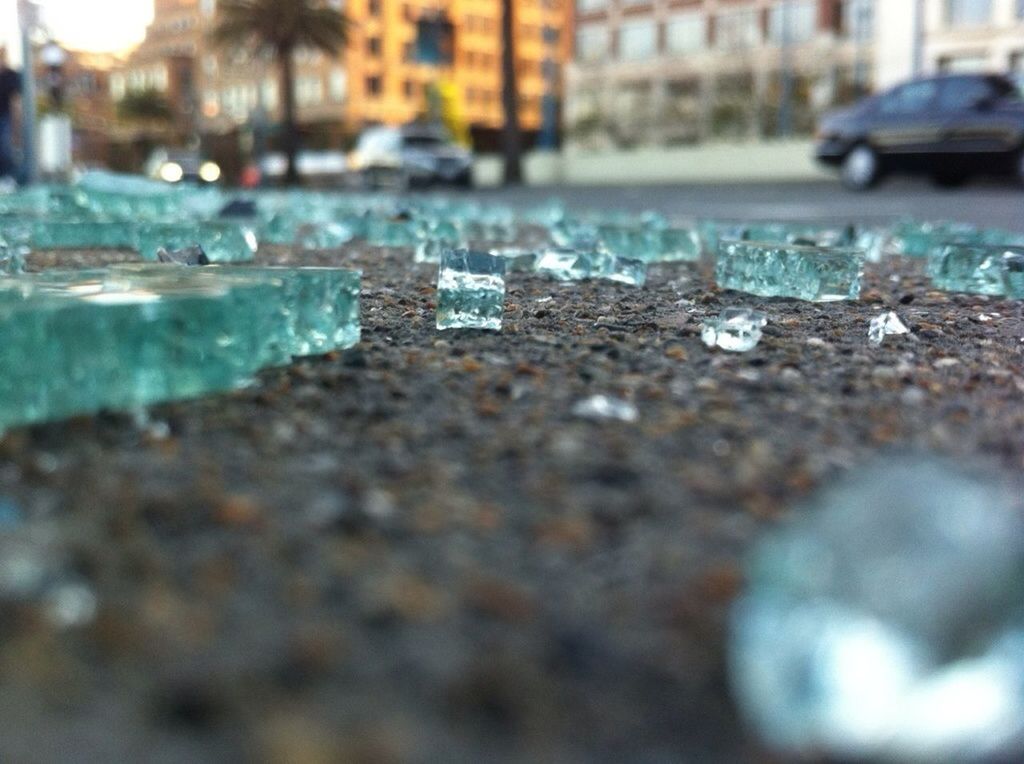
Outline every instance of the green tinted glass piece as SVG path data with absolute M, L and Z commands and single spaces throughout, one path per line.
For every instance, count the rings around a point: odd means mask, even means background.
M 197 246 L 201 247 L 212 262 L 223 263 L 252 261 L 257 249 L 257 240 L 252 230 L 244 225 L 231 222 L 203 222 L 199 223 L 145 223 L 138 226 L 138 248 L 143 259 L 152 261 L 157 259 L 158 249 L 182 250 Z
M 811 247 L 761 242 L 738 241 L 720 242 L 716 273 L 717 284 L 724 289 L 730 289 L 766 297 L 787 297 L 820 302 L 858 299 L 860 292 L 865 256 L 861 250 Z
M 503 258 L 485 253 L 461 249 L 444 252 L 439 269 L 437 307 L 437 328 L 442 330 L 460 328 L 501 330 L 504 307 L 506 262 Z

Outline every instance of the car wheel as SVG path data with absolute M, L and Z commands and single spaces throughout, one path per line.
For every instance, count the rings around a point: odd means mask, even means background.
M 877 181 L 879 177 L 879 161 L 877 153 L 869 146 L 865 144 L 861 144 L 854 147 L 846 156 L 842 164 L 841 177 L 843 184 L 849 189 L 859 191 L 866 190 L 872 187 Z

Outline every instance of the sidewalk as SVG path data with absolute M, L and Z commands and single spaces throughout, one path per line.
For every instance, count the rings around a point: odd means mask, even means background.
M 809 181 L 830 179 L 834 176 L 813 160 L 813 141 L 807 140 L 766 142 L 705 144 L 692 147 L 666 148 L 645 148 L 627 151 L 587 152 L 571 149 L 560 152 L 531 152 L 526 156 L 524 169 L 527 183 L 534 186 L 571 185 L 677 184 L 681 183 L 726 182 Z M 474 177 L 478 188 L 499 185 L 502 169 L 501 156 L 487 155 L 477 158 Z

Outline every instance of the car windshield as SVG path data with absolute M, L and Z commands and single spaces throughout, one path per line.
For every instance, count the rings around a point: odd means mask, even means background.
M 400 142 L 400 137 L 397 131 L 391 130 L 374 130 L 364 133 L 360 138 L 358 144 L 358 150 L 366 152 L 392 152 L 397 150 Z

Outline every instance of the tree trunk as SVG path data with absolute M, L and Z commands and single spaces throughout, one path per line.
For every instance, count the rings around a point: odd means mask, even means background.
M 290 47 L 280 47 L 277 52 L 278 61 L 280 72 L 280 87 L 282 96 L 283 114 L 283 146 L 287 160 L 287 166 L 285 181 L 287 185 L 296 185 L 299 181 L 299 176 L 297 163 L 299 147 L 299 138 L 296 113 L 295 82 L 294 69 L 294 50 Z
M 518 94 L 514 40 L 514 13 L 513 0 L 502 0 L 502 98 L 504 113 L 503 140 L 504 168 L 504 185 L 516 185 L 522 183 L 522 163 L 521 159 L 522 145 L 518 113 Z

